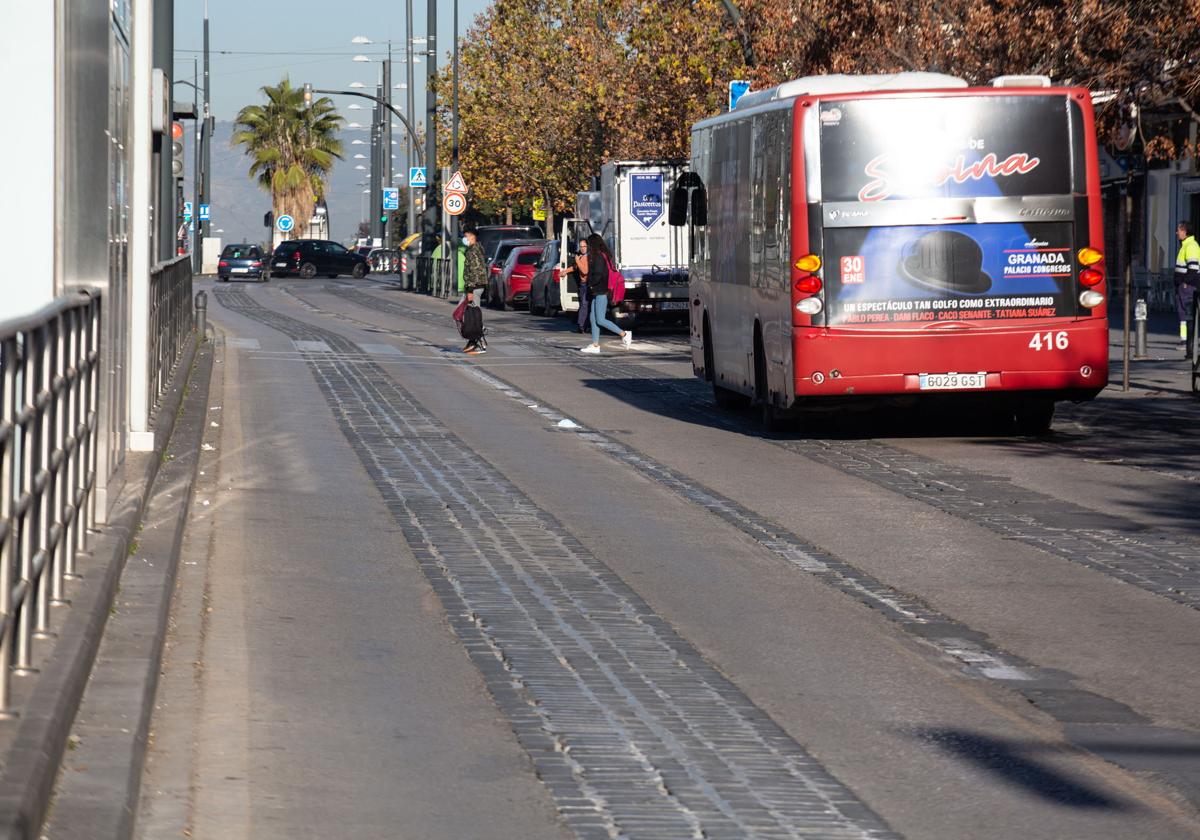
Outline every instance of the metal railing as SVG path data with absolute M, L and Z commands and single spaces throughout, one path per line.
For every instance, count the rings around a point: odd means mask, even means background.
M 418 277 L 424 279 L 424 284 L 417 290 L 437 297 L 447 299 L 457 294 L 457 277 L 453 257 L 428 257 L 423 256 L 417 257 L 418 265 Z
M 75 576 L 76 554 L 86 549 L 88 532 L 95 524 L 95 499 L 101 308 L 99 295 L 82 290 L 63 297 L 31 316 L 0 323 L 0 608 L 0 717 L 15 717 L 10 701 L 11 675 L 34 672 L 33 639 L 50 635 L 50 606 L 66 604 L 65 582 Z
M 1149 311 L 1158 312 L 1174 312 L 1176 308 L 1176 292 L 1173 271 L 1152 272 L 1142 269 L 1134 269 L 1132 279 L 1132 300 L 1142 299 L 1146 301 Z M 1123 298 L 1124 284 L 1122 276 L 1110 276 L 1108 280 L 1111 303 L 1119 307 Z M 1110 313 L 1114 311 L 1110 304 Z
M 180 355 L 184 343 L 191 335 L 193 328 L 192 289 L 192 268 L 189 256 L 184 255 L 152 267 L 150 278 L 150 321 L 148 341 L 149 367 L 147 405 L 156 407 L 169 382 L 173 368 Z

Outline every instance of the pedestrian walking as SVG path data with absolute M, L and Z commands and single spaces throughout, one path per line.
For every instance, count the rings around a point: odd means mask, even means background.
M 486 259 L 482 249 L 477 240 L 477 235 L 474 229 L 469 229 L 463 232 L 463 240 L 465 247 L 463 262 L 463 277 L 464 293 L 468 299 L 478 299 L 478 295 L 486 285 L 487 277 Z
M 588 268 L 587 252 L 588 246 L 587 240 L 585 238 L 579 245 L 579 249 L 573 260 L 573 264 L 565 269 L 566 273 L 573 273 L 577 281 L 577 292 L 579 307 L 577 318 L 577 333 L 585 333 L 590 317 L 590 297 L 587 284 Z
M 463 352 L 474 354 L 486 352 L 486 340 L 479 300 L 486 282 L 486 263 L 482 248 L 477 241 L 477 235 L 474 229 L 464 230 L 462 238 L 463 246 L 463 281 L 464 296 L 455 311 L 455 321 L 459 323 L 460 333 L 468 342 L 463 348 Z
M 593 233 L 586 240 L 588 248 L 588 290 L 590 298 L 592 343 L 580 349 L 582 353 L 600 354 L 600 326 L 620 336 L 624 347 L 628 349 L 632 342 L 632 332 L 621 328 L 607 318 L 607 307 L 609 296 L 609 273 L 616 270 L 611 252 L 601 236 Z
M 1195 303 L 1197 286 L 1200 286 L 1200 247 L 1194 235 L 1195 231 L 1192 222 L 1185 220 L 1179 223 L 1176 231 L 1180 246 L 1177 257 L 1174 276 L 1176 289 L 1177 309 L 1180 325 L 1180 343 L 1186 345 L 1188 338 L 1188 322 L 1191 317 Z

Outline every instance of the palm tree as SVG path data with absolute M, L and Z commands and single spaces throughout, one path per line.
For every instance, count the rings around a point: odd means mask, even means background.
M 342 142 L 335 136 L 343 121 L 335 111 L 332 101 L 324 96 L 305 106 L 303 88 L 293 87 L 286 76 L 277 87 L 268 85 L 261 88 L 267 99 L 266 105 L 248 105 L 238 112 L 231 144 L 243 146 L 246 155 L 253 159 L 248 173 L 266 191 L 271 193 L 275 218 L 287 213 L 303 226 L 312 215 L 316 201 L 323 197 L 326 178 L 336 159 L 342 159 Z

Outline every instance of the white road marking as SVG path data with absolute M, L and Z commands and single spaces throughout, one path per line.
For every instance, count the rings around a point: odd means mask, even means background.
M 257 350 L 261 348 L 260 341 L 254 338 L 235 338 L 226 338 L 226 345 L 228 348 L 245 350 Z
M 391 345 L 383 344 L 374 344 L 362 343 L 358 345 L 364 352 L 370 355 L 404 355 L 400 349 Z
M 292 344 L 298 351 L 319 352 L 333 352 L 325 341 L 300 340 L 292 340 Z

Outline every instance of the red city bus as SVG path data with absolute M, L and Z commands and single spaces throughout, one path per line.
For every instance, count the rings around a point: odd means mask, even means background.
M 1045 77 L 1006 77 L 980 88 L 941 74 L 909 73 L 886 76 L 823 76 L 801 79 L 743 97 L 734 110 L 693 126 L 691 169 L 672 191 L 671 222 L 691 228 L 691 345 L 695 374 L 712 383 L 718 404 L 759 404 L 767 426 L 804 407 L 836 406 L 871 396 L 982 395 L 1027 433 L 1048 430 L 1056 400 L 1090 400 L 1108 383 L 1108 340 L 1098 164 L 1091 98 L 1085 89 L 1052 87 Z

